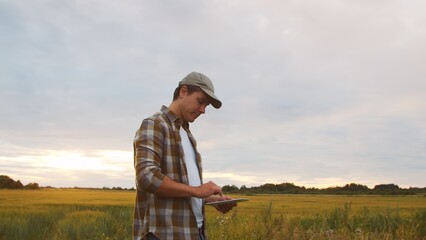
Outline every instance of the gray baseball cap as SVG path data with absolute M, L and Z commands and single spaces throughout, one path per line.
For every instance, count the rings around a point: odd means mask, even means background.
M 184 78 L 179 82 L 179 86 L 184 85 L 188 85 L 197 86 L 201 88 L 211 99 L 211 103 L 214 108 L 219 109 L 222 105 L 222 103 L 214 93 L 214 87 L 212 82 L 208 77 L 201 73 L 195 72 L 191 72 Z

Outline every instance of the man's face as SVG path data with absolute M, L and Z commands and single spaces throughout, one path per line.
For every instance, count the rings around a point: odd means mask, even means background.
M 181 92 L 181 93 L 183 97 L 182 99 L 181 110 L 182 117 L 185 122 L 192 122 L 202 114 L 204 114 L 206 108 L 210 103 L 208 96 L 202 91 L 196 91 L 189 95 L 186 89 Z

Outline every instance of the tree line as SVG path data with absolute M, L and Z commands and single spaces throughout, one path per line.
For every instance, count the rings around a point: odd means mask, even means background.
M 307 188 L 303 186 L 297 186 L 292 183 L 284 183 L 276 184 L 269 183 L 254 187 L 247 187 L 244 185 L 239 188 L 234 185 L 226 185 L 222 187 L 222 190 L 227 193 L 242 194 L 334 194 L 351 195 L 358 194 L 363 195 L 367 194 L 388 195 L 405 195 L 426 194 L 426 187 L 422 188 L 414 187 L 406 188 L 402 188 L 395 184 L 380 184 L 371 189 L 364 185 L 353 183 L 347 184 L 342 187 L 337 186 L 335 187 L 330 187 L 322 189 L 316 188 Z
M 303 186 L 297 186 L 292 183 L 281 183 L 277 184 L 267 183 L 259 186 L 249 187 L 243 185 L 239 188 L 234 185 L 226 185 L 222 187 L 222 192 L 233 194 L 334 194 L 351 195 L 355 194 L 400 195 L 405 195 L 426 194 L 426 187 L 420 188 L 418 187 L 402 188 L 395 184 L 379 184 L 370 189 L 370 188 L 364 185 L 353 183 L 347 184 L 342 187 L 337 186 L 320 189 L 318 188 L 307 188 Z M 52 188 L 54 187 L 40 187 L 38 183 L 30 183 L 24 186 L 19 180 L 16 181 L 9 177 L 4 175 L 0 175 L 0 189 L 29 189 Z M 133 188 L 128 189 L 119 187 L 108 188 L 110 187 L 103 187 L 102 190 L 136 190 Z M 80 187 L 73 187 L 78 189 Z
M 24 185 L 18 180 L 16 181 L 9 177 L 4 175 L 0 175 L 0 189 L 38 189 L 40 188 L 38 183 L 30 183 L 26 185 Z

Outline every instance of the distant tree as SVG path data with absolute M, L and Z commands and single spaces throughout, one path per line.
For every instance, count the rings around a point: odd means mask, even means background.
M 5 175 L 1 175 L 0 178 L 0 188 L 15 189 L 22 189 L 23 187 L 23 185 L 19 180 L 15 182 L 13 179 Z
M 398 185 L 394 184 L 379 184 L 381 185 L 376 185 L 373 189 L 374 192 L 378 194 L 399 194 L 403 193 L 403 191 Z
M 224 192 L 231 193 L 235 193 L 239 191 L 238 187 L 234 185 L 230 186 L 231 185 L 226 185 L 222 187 L 222 191 Z
M 277 193 L 278 191 L 278 189 L 276 185 L 271 183 L 267 183 L 262 185 L 258 188 L 261 193 Z
M 373 189 L 373 190 L 386 191 L 398 190 L 401 188 L 398 185 L 394 184 L 379 184 L 381 185 L 376 185 Z
M 239 190 L 239 193 L 252 193 L 251 190 L 251 188 L 247 188 L 246 185 L 242 185 Z
M 346 184 L 342 189 L 343 191 L 347 191 L 357 193 L 368 193 L 370 189 L 367 186 L 353 183 L 349 183 L 351 184 Z
M 294 185 L 296 184 L 290 183 L 283 183 L 276 185 L 276 188 L 278 192 L 285 193 L 301 193 L 299 192 L 303 189 L 301 187 Z
M 14 184 L 14 187 L 12 188 L 16 189 L 20 189 L 24 188 L 24 186 L 20 181 L 19 179 L 18 182 L 17 180 Z
M 9 176 L 1 175 L 0 178 L 0 188 L 11 188 L 12 184 L 13 186 L 14 180 L 8 177 Z
M 320 191 L 321 193 L 330 194 L 341 194 L 342 192 L 342 187 L 336 186 L 334 187 L 329 187 Z
M 38 183 L 30 183 L 26 185 L 25 184 L 24 189 L 36 190 L 41 188 L 39 186 Z

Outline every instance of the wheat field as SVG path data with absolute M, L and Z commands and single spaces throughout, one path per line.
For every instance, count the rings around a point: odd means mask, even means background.
M 206 206 L 207 221 L 206 226 L 209 239 L 350 239 L 405 239 L 422 240 L 426 239 L 426 197 L 417 195 L 407 196 L 374 196 L 308 195 L 233 195 L 239 197 L 249 198 L 250 201 L 241 203 L 229 213 L 224 215 L 219 213 L 211 206 Z M 79 189 L 45 189 L 41 190 L 0 190 L 0 240 L 27 239 L 71 239 L 75 240 L 84 239 L 131 239 L 133 207 L 135 195 L 135 191 L 94 190 Z

